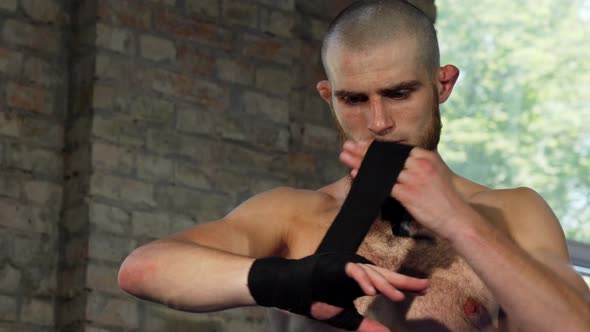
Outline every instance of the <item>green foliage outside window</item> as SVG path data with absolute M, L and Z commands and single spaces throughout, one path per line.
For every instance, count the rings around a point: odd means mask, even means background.
M 461 69 L 461 77 L 449 101 L 441 106 L 444 125 L 440 153 L 456 172 L 474 181 L 496 188 L 523 186 L 532 187 L 545 198 L 560 220 L 569 239 L 590 243 L 590 0 L 547 0 L 525 1 L 503 0 L 437 0 L 438 15 L 436 24 L 441 48 L 442 64 L 452 63 Z

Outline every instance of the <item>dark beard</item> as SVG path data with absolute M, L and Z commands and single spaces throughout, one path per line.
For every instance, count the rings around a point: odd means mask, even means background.
M 433 112 L 433 116 L 431 120 L 431 124 L 427 127 L 425 132 L 420 136 L 418 141 L 417 146 L 428 150 L 435 151 L 439 143 L 442 129 L 442 124 L 439 106 L 436 102 Z

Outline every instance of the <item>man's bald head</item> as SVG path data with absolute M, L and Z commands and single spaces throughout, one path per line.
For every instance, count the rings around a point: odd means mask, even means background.
M 404 0 L 360 0 L 347 7 L 332 21 L 324 38 L 322 48 L 322 61 L 328 77 L 330 75 L 327 63 L 327 55 L 330 48 L 336 46 L 358 50 L 366 50 L 381 44 L 402 39 L 416 40 L 419 54 L 417 54 L 418 59 L 432 76 L 436 73 L 440 65 L 439 49 L 435 30 L 431 21 L 423 12 Z

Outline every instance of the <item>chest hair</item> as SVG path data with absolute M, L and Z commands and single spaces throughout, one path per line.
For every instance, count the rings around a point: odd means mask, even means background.
M 491 320 L 496 307 L 491 294 L 475 273 L 460 257 L 451 246 L 449 242 L 435 236 L 404 237 L 394 236 L 388 222 L 376 221 L 359 248 L 358 253 L 380 266 L 407 275 L 423 278 L 429 278 L 430 286 L 425 296 L 415 296 L 409 293 L 402 303 L 387 303 L 382 307 L 394 321 L 413 319 L 431 321 L 444 322 L 446 326 L 453 326 L 455 330 L 484 330 L 491 325 Z M 357 299 L 357 308 L 362 312 L 366 312 L 369 308 L 379 310 L 378 302 L 383 302 L 383 298 L 375 300 L 369 297 Z

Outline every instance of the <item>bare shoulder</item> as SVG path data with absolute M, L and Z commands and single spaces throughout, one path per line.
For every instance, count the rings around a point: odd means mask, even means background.
M 571 265 L 566 238 L 558 219 L 550 207 L 540 194 L 532 189 L 524 187 L 496 190 L 485 190 L 473 197 L 473 206 L 489 220 L 493 220 L 505 227 L 510 236 L 520 247 L 537 260 L 552 270 L 582 293 L 589 296 L 590 292 L 587 285 Z
M 279 187 L 255 195 L 242 203 L 221 219 L 198 224 L 169 237 L 169 239 L 190 242 L 236 254 L 254 257 L 266 257 L 274 255 L 281 255 L 288 247 L 289 234 L 295 221 L 306 215 L 322 209 L 330 199 L 330 195 L 317 191 L 304 190 L 285 187 Z
M 474 196 L 472 202 L 477 209 L 485 215 L 503 225 L 514 240 L 525 249 L 534 250 L 544 250 L 552 253 L 564 259 L 568 259 L 567 247 L 564 234 L 558 219 L 548 204 L 539 193 L 529 187 L 520 187 L 516 188 L 483 191 Z
M 491 189 L 483 190 L 472 196 L 470 200 L 473 204 L 486 206 L 497 209 L 500 213 L 504 214 L 509 226 L 517 227 L 522 225 L 525 222 L 534 222 L 539 223 L 552 221 L 557 223 L 557 218 L 543 197 L 534 190 L 527 187 L 519 187 L 507 189 Z M 518 224 L 515 219 L 519 220 Z
M 229 213 L 226 219 L 241 218 L 245 216 L 264 215 L 270 215 L 288 220 L 298 216 L 309 214 L 314 214 L 323 209 L 333 201 L 332 196 L 323 191 L 319 191 L 292 188 L 290 187 L 279 187 L 256 195 L 241 204 L 235 209 Z

